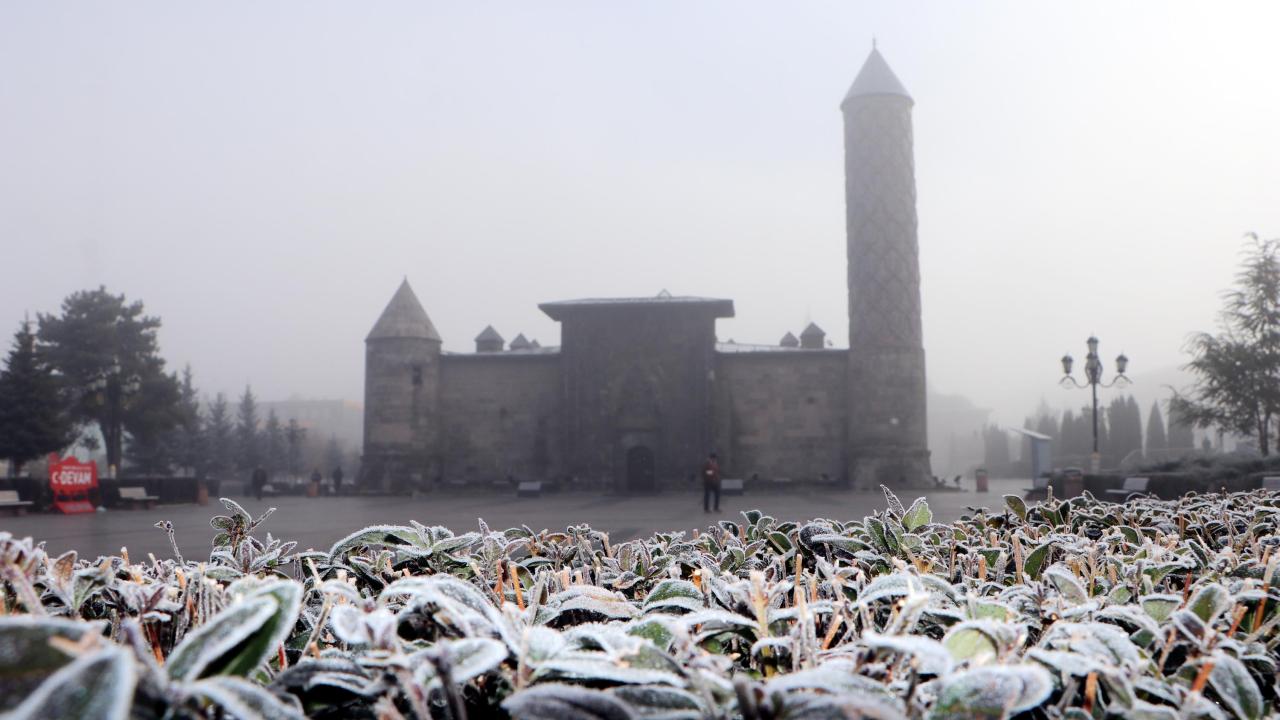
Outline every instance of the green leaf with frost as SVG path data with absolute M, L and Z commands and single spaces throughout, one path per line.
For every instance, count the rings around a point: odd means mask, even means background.
M 73 658 L 49 642 L 55 637 L 74 642 L 89 633 L 101 633 L 104 623 L 77 622 L 70 619 L 24 615 L 0 616 L 0 712 L 12 708 L 57 670 L 71 663 Z
M 193 695 L 204 699 L 213 705 L 222 709 L 226 716 L 242 720 L 305 720 L 305 716 L 296 699 L 291 695 L 279 695 L 258 684 L 238 677 L 220 676 L 204 679 L 190 684 L 187 690 Z
M 547 683 L 524 689 L 513 694 L 502 701 L 501 706 L 514 720 L 565 720 L 570 717 L 579 720 L 632 720 L 636 716 L 625 702 L 603 691 L 557 683 Z
M 694 611 L 702 609 L 706 604 L 703 593 L 691 582 L 679 579 L 664 579 L 656 584 L 643 601 L 643 612 L 679 610 L 684 611 Z
M 1224 652 L 1218 652 L 1212 658 L 1214 665 L 1209 676 L 1209 684 L 1222 702 L 1235 717 L 1257 720 L 1265 714 L 1264 698 L 1254 678 L 1243 663 L 1238 659 Z
M 1007 506 L 1025 523 L 1027 516 L 1027 507 L 1023 498 L 1016 495 L 1004 495 L 1003 497 Z
M 922 497 L 915 500 L 902 517 L 902 525 L 909 531 L 913 531 L 922 526 L 932 522 L 933 515 L 925 498 Z
M 48 677 L 7 716 L 7 720 L 44 720 L 54 718 L 92 718 L 106 720 L 124 720 L 128 717 L 137 678 L 133 658 L 123 649 L 116 646 L 107 647 L 83 654 Z
M 1023 664 L 979 667 L 963 671 L 940 680 L 938 697 L 928 717 L 940 720 L 989 720 L 993 718 L 1005 718 L 1039 706 L 1048 699 L 1054 688 L 1054 683 L 1049 673 L 1040 665 Z
M 1218 583 L 1212 583 L 1202 587 L 1192 595 L 1188 603 L 1188 608 L 1207 623 L 1211 623 L 1220 615 L 1228 610 L 1232 604 L 1231 596 L 1227 589 Z

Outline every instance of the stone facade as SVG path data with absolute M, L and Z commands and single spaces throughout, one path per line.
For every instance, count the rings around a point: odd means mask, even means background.
M 502 336 L 489 326 L 475 339 L 475 354 L 442 353 L 440 338 L 406 281 L 367 338 L 365 440 L 361 484 L 369 489 L 393 489 L 442 483 L 472 485 L 528 480 L 563 482 L 604 490 L 642 492 L 690 484 L 708 452 L 717 451 L 725 477 L 850 482 L 858 486 L 922 484 L 930 477 L 925 437 L 925 373 L 922 341 L 910 97 L 874 49 L 844 102 L 850 350 L 827 348 L 824 332 L 814 323 L 772 347 L 716 343 L 715 320 L 734 316 L 732 300 L 660 296 L 551 302 L 539 307 L 561 325 L 562 346 L 543 348 L 519 335 L 505 351 Z

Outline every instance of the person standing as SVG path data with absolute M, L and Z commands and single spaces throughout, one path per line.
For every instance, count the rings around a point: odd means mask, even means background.
M 714 511 L 719 513 L 720 493 L 721 489 L 720 472 L 716 453 L 711 452 L 701 471 L 704 493 L 704 513 L 712 513 L 712 499 L 714 496 Z
M 267 473 L 261 466 L 257 466 L 253 471 L 251 477 L 251 485 L 257 500 L 262 501 L 264 490 L 267 483 Z
M 344 476 L 343 470 L 341 466 L 336 466 L 332 471 L 331 475 L 333 486 L 333 491 L 335 495 L 342 495 L 342 484 Z

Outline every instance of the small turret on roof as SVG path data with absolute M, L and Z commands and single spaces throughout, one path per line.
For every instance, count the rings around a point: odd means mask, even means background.
M 800 342 L 793 333 L 787 332 L 780 341 L 779 346 L 786 348 L 796 348 L 800 346 Z
M 409 284 L 406 278 L 391 299 L 367 337 L 365 342 L 393 338 L 404 338 L 421 339 L 436 342 L 441 342 L 440 336 Z
M 800 346 L 805 349 L 822 349 L 825 345 L 825 331 L 815 324 L 811 322 L 800 335 Z
M 873 95 L 897 95 L 911 100 L 911 96 L 873 44 L 873 48 L 850 88 L 843 101 L 842 106 L 855 98 Z
M 530 349 L 539 349 L 542 347 L 540 343 L 537 339 L 532 339 L 529 344 Z
M 525 336 L 521 333 L 513 339 L 509 345 L 509 349 L 513 351 L 526 350 L 531 349 L 531 344 Z
M 504 338 L 489 324 L 475 339 L 477 353 L 494 352 L 501 352 L 505 343 Z

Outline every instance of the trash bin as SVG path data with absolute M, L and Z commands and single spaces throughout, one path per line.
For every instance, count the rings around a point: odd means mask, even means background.
M 987 470 L 983 468 L 980 468 L 975 471 L 975 491 L 983 493 L 988 492 L 988 474 Z

